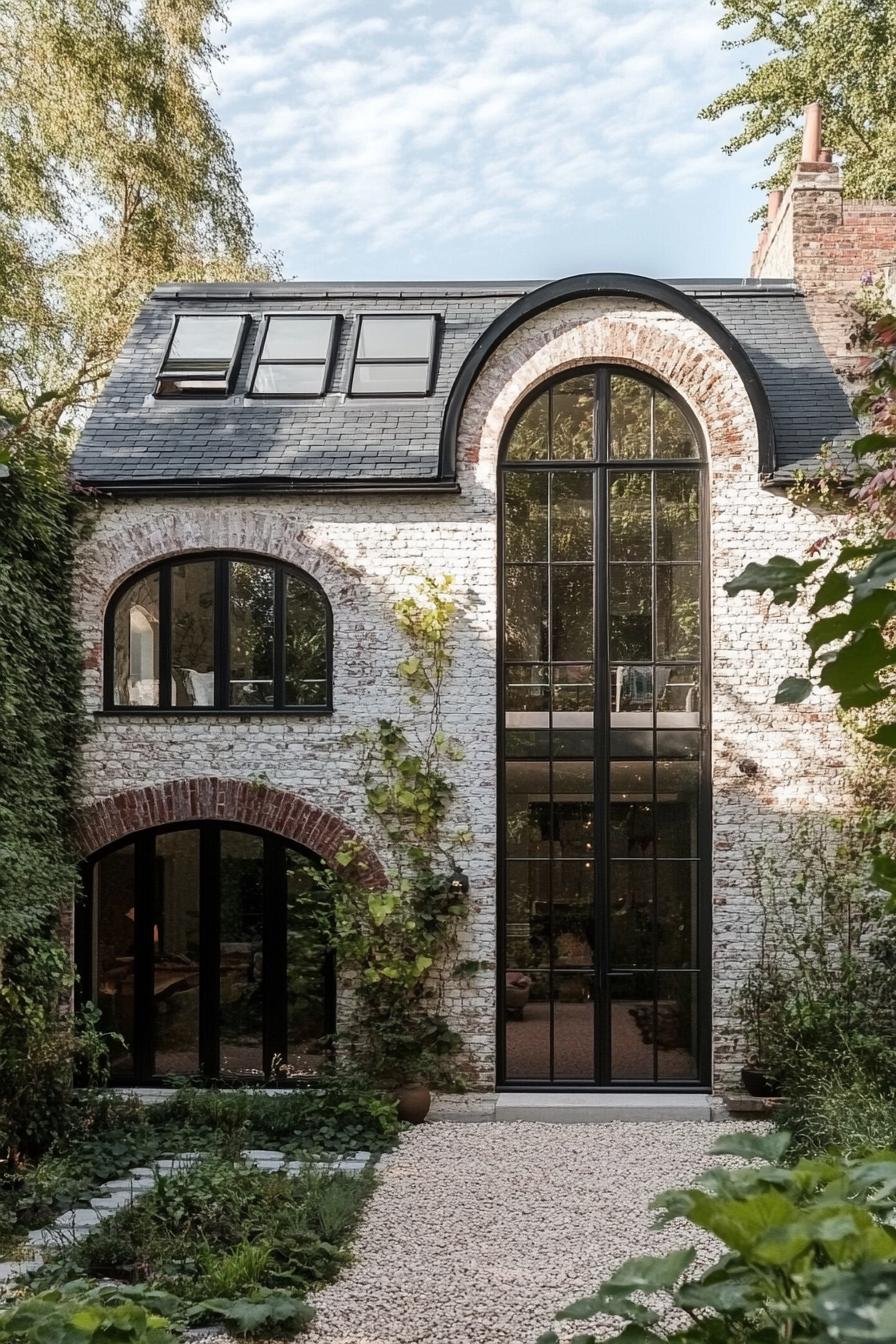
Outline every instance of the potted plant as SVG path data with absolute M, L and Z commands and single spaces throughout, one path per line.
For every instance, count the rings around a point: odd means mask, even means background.
M 760 1098 L 778 1097 L 781 1093 L 778 1084 L 768 1071 L 764 1053 L 769 1014 L 774 1010 L 777 986 L 773 967 L 765 954 L 764 942 L 760 957 L 742 982 L 738 996 L 738 1009 L 747 1044 L 747 1049 L 741 1073 L 742 1085 L 749 1096 Z
M 456 1051 L 457 1036 L 440 1016 L 427 1013 L 411 1016 L 394 1011 L 389 1017 L 370 1027 L 368 1035 L 367 1061 L 370 1072 L 397 1103 L 399 1119 L 412 1124 L 422 1123 L 430 1109 L 433 1085 L 447 1085 L 452 1081 L 448 1062 Z

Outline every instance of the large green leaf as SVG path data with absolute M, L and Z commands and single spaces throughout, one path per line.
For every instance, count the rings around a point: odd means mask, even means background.
M 878 627 L 870 627 L 843 646 L 832 659 L 825 664 L 820 677 L 821 684 L 837 692 L 852 692 L 858 689 L 875 685 L 878 673 L 893 663 L 896 654 L 885 642 Z
M 873 454 L 896 447 L 896 440 L 893 436 L 877 432 L 873 432 L 862 436 L 853 442 L 850 449 L 857 459 L 867 455 Z
M 728 1134 L 718 1139 L 710 1149 L 710 1153 L 733 1155 L 752 1161 L 779 1162 L 791 1145 L 791 1136 L 787 1131 L 778 1130 L 765 1134 L 758 1134 L 747 1131 Z
M 772 556 L 766 565 L 752 562 L 737 576 L 724 585 L 725 592 L 730 596 L 746 591 L 762 593 L 768 590 L 772 592 L 772 601 L 776 604 L 792 604 L 798 596 L 800 587 L 825 561 L 821 559 L 801 562 L 782 556 Z
M 763 1290 L 756 1282 L 739 1279 L 724 1279 L 715 1283 L 695 1282 L 686 1282 L 675 1292 L 675 1302 L 690 1310 L 701 1308 L 708 1308 L 723 1314 L 741 1313 L 754 1308 L 761 1299 Z
M 896 1337 L 896 1267 L 888 1265 L 866 1265 L 854 1270 L 833 1270 L 827 1272 L 813 1302 L 814 1313 L 827 1331 L 827 1337 L 842 1344 L 892 1344 Z
M 871 736 L 870 740 L 878 745 L 888 748 L 896 748 L 896 723 L 889 723 L 880 726 Z
M 852 585 L 848 576 L 841 570 L 834 568 L 826 575 L 819 586 L 813 602 L 810 607 L 810 613 L 815 614 L 845 599 L 852 591 Z
M 696 1257 L 696 1252 L 690 1248 L 670 1251 L 666 1256 L 649 1256 L 633 1258 L 627 1261 L 612 1274 L 602 1287 L 625 1293 L 640 1291 L 650 1292 L 672 1288 Z
M 779 685 L 775 697 L 775 704 L 798 704 L 804 702 L 812 692 L 813 686 L 812 682 L 808 679 L 796 677 L 786 677 Z
M 888 587 L 896 578 L 896 541 L 891 540 L 877 544 L 876 553 L 864 571 L 860 571 L 853 578 L 853 587 L 857 597 L 862 598 L 878 589 Z

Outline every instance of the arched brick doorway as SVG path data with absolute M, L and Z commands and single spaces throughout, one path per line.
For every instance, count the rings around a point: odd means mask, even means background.
M 286 1074 L 293 1077 L 313 1076 L 322 1061 L 335 1025 L 335 976 L 329 935 L 330 901 L 315 873 L 357 835 L 342 820 L 285 791 L 220 779 L 185 780 L 112 796 L 85 807 L 77 820 L 87 896 L 77 909 L 75 948 L 82 994 L 99 1006 L 103 1028 L 112 1034 L 112 1081 L 124 1084 L 154 1084 L 174 1074 L 237 1081 Z M 384 872 L 372 850 L 361 846 L 358 875 L 372 886 L 384 882 Z

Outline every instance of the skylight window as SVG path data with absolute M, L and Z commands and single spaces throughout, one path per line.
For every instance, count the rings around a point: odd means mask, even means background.
M 156 397 L 190 397 L 227 396 L 231 391 L 249 318 L 243 314 L 178 314 L 175 318 L 168 346 L 157 377 L 155 392 Z
M 338 318 L 334 315 L 274 314 L 265 317 L 255 363 L 249 381 L 248 395 L 255 397 L 319 397 L 327 390 L 335 349 Z
M 384 315 L 360 315 L 349 391 L 352 396 L 426 396 L 431 392 L 435 350 L 436 319 L 434 315 Z

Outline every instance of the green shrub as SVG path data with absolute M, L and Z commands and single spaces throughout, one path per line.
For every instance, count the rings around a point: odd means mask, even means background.
M 777 1122 L 792 1134 L 795 1150 L 805 1154 L 821 1153 L 829 1149 L 851 1156 L 896 1147 L 896 1091 L 891 1083 L 869 1073 L 864 1066 L 849 1055 L 836 1062 L 826 1053 L 815 1065 L 811 1057 L 804 1058 L 799 1078 L 795 1080 L 790 1096 L 776 1115 Z
M 168 1320 L 137 1302 L 124 1301 L 111 1305 L 79 1283 L 64 1289 L 57 1289 L 24 1298 L 5 1308 L 0 1307 L 0 1342 L 12 1344 L 87 1344 L 101 1340 L 105 1344 L 176 1344 Z
M 765 1136 L 743 1133 L 722 1139 L 712 1151 L 764 1162 L 744 1168 L 717 1168 L 704 1173 L 696 1187 L 666 1192 L 653 1202 L 660 1226 L 680 1217 L 720 1240 L 726 1251 L 702 1274 L 688 1278 L 697 1254 L 693 1247 L 627 1261 L 591 1295 L 559 1311 L 557 1319 L 588 1320 L 601 1315 L 626 1323 L 615 1344 L 835 1344 L 882 1344 L 896 1336 L 896 1152 L 883 1152 L 866 1160 L 802 1159 L 793 1167 L 778 1165 L 791 1142 L 785 1132 Z M 596 1335 L 576 1335 L 576 1344 L 596 1344 Z M 559 1344 L 555 1332 L 547 1332 L 538 1344 Z

